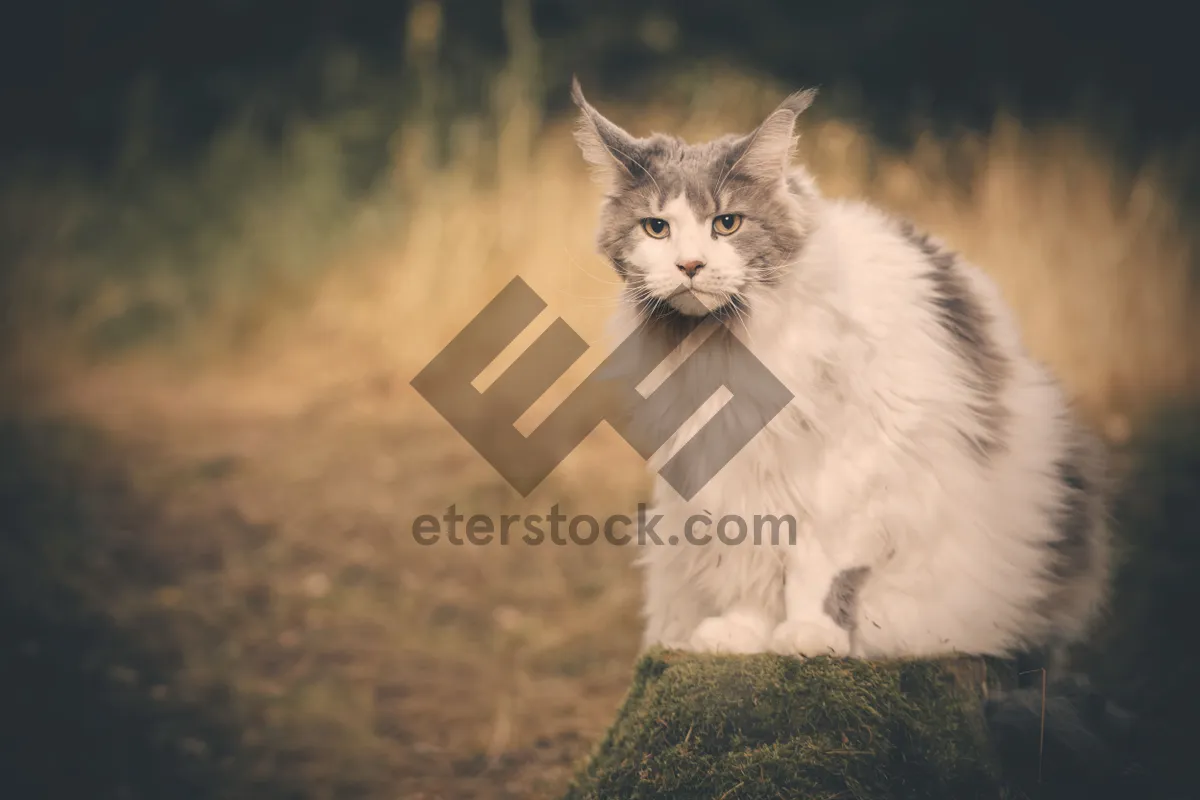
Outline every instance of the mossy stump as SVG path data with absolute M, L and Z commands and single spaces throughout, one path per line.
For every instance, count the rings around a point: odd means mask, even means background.
M 799 659 L 772 655 L 728 656 L 651 651 L 637 665 L 634 682 L 613 726 L 568 790 L 564 800 L 631 800 L 641 798 L 807 799 L 939 798 L 964 800 L 1005 797 L 984 724 L 981 703 L 991 691 L 1015 687 L 1016 670 L 1009 662 L 976 658 L 879 662 L 831 658 Z

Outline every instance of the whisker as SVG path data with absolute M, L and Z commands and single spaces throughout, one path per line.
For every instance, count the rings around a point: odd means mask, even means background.
M 569 263 L 576 269 L 593 280 L 602 284 L 612 286 L 619 285 L 622 283 L 620 279 L 614 280 L 609 280 L 598 276 L 590 272 L 580 264 L 579 260 L 575 257 L 567 247 L 564 247 L 564 253 L 567 257 Z
M 751 348 L 757 351 L 757 345 L 750 331 L 748 312 L 739 301 L 731 304 L 731 308 L 741 324 L 742 330 L 750 341 Z
M 773 265 L 768 264 L 759 268 L 760 271 L 767 274 L 774 274 L 800 263 L 800 260 L 796 260 L 789 262 Z

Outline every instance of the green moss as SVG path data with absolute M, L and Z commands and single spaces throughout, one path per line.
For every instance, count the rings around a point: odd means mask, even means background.
M 566 800 L 631 800 L 638 798 L 945 798 L 955 800 L 1004 797 L 980 712 L 983 682 L 999 683 L 1008 677 L 1006 664 L 973 660 L 872 662 L 827 658 L 805 660 L 769 655 L 742 657 L 656 652 L 648 653 L 638 665 L 633 685 L 614 725 L 566 794 Z

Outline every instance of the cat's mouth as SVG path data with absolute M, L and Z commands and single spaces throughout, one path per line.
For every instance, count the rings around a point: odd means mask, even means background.
M 679 320 L 686 320 L 691 324 L 700 323 L 706 319 L 731 320 L 742 316 L 746 309 L 746 303 L 740 295 L 705 291 L 690 287 L 685 287 L 662 299 L 645 299 L 639 303 L 642 314 L 653 320 L 661 320 L 673 317 Z
M 746 299 L 736 292 L 713 292 L 689 286 L 680 286 L 667 296 L 657 296 L 637 286 L 629 299 L 640 314 L 648 323 L 683 323 L 685 328 L 690 330 L 707 319 L 728 320 L 743 319 L 748 310 Z
M 718 316 L 726 309 L 734 304 L 736 297 L 725 293 L 715 293 L 692 287 L 682 287 L 666 298 L 665 302 L 681 314 L 693 317 Z

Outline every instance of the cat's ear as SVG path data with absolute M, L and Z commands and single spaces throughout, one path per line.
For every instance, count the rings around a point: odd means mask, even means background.
M 580 120 L 574 134 L 585 158 L 598 172 L 600 176 L 614 182 L 635 177 L 637 172 L 643 169 L 637 155 L 639 148 L 638 140 L 607 119 L 588 103 L 584 96 L 578 79 L 573 76 L 571 95 L 580 112 Z
M 788 169 L 793 155 L 796 139 L 794 130 L 797 117 L 810 106 L 816 97 L 817 90 L 809 89 L 791 94 L 773 111 L 761 125 L 744 139 L 744 150 L 739 162 L 740 169 L 757 177 L 768 180 L 782 180 Z

